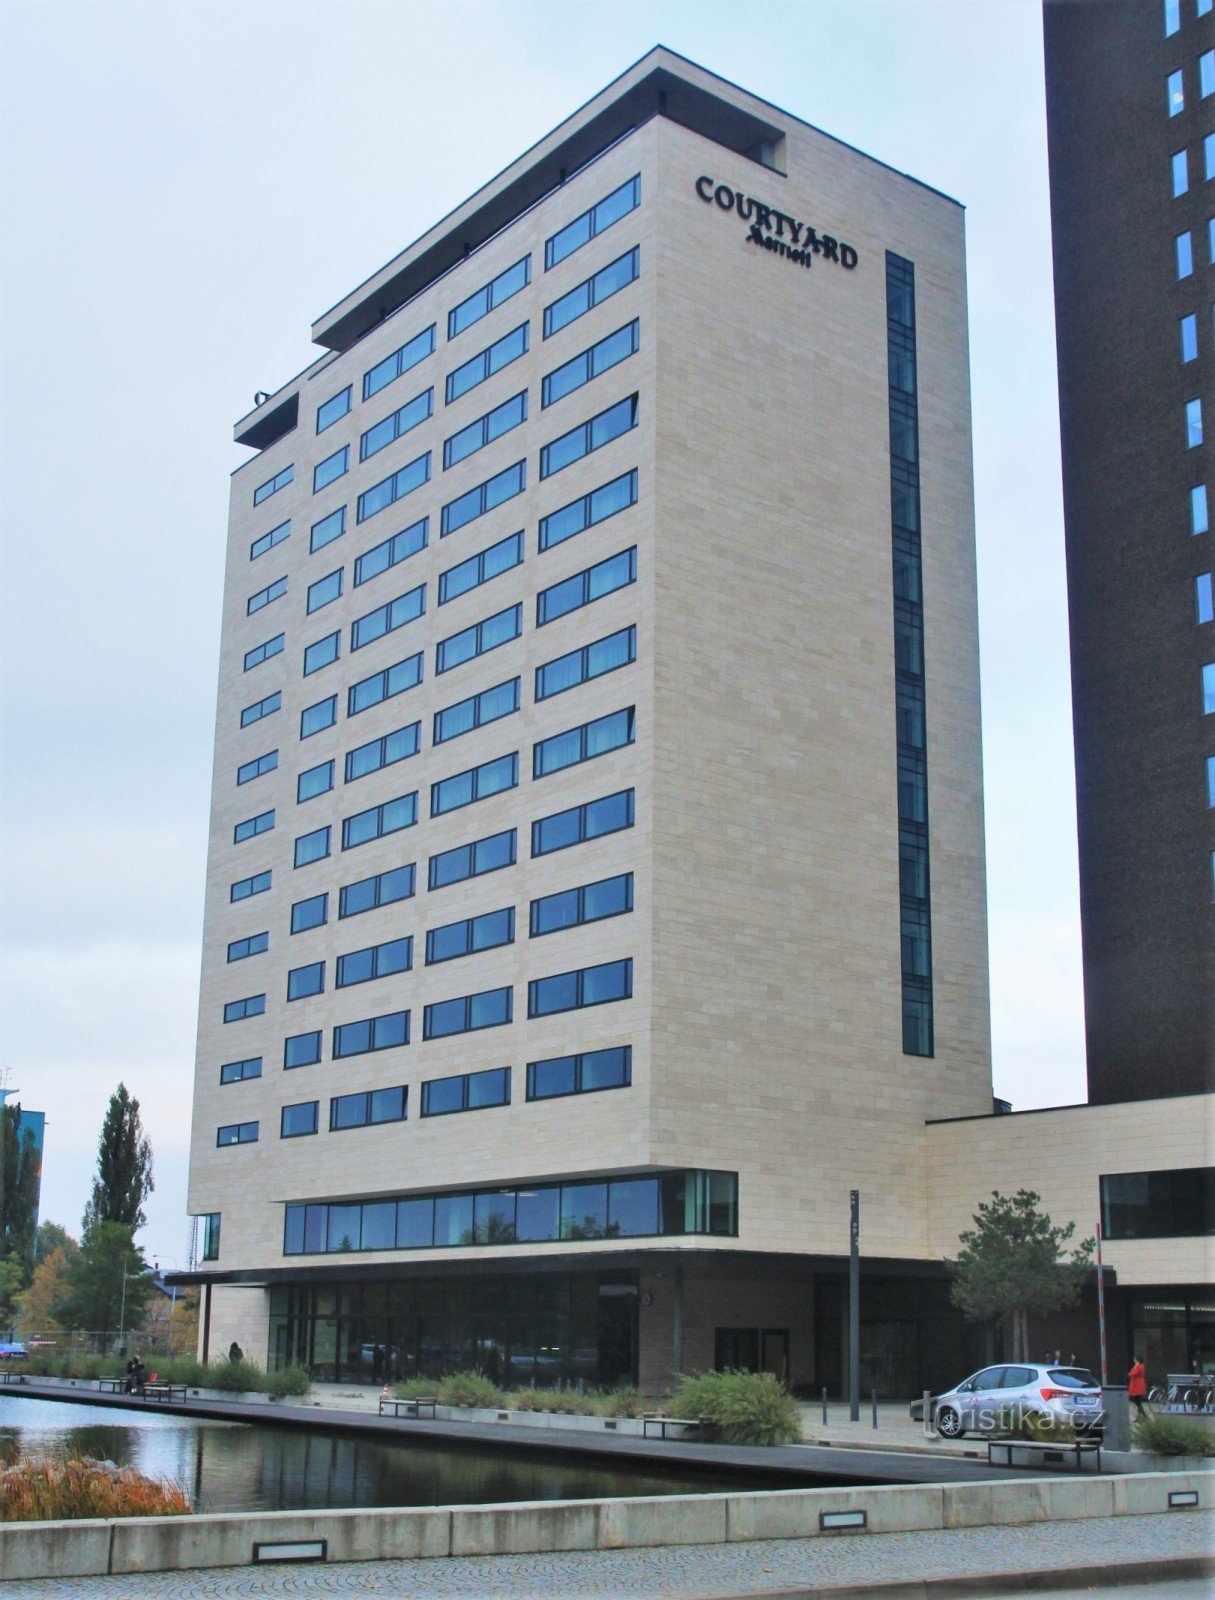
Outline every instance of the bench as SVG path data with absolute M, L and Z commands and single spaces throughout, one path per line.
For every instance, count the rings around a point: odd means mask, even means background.
M 379 1401 L 379 1415 L 391 1414 L 397 1417 L 403 1415 L 407 1417 L 420 1418 L 424 1409 L 428 1410 L 430 1417 L 434 1420 L 437 1399 L 433 1397 L 423 1397 L 409 1398 L 381 1397 Z
M 161 1403 L 185 1402 L 187 1393 L 187 1385 L 183 1383 L 159 1382 L 146 1382 L 139 1391 L 145 1400 Z
M 1096 1471 L 1101 1472 L 1101 1439 L 1093 1437 L 1055 1443 L 1014 1439 L 988 1440 L 988 1464 L 993 1466 L 1002 1465 L 1012 1468 L 1018 1464 L 1013 1459 L 1013 1451 L 1044 1452 L 1041 1459 L 1045 1461 L 1056 1460 L 1063 1461 L 1067 1452 L 1074 1453 L 1076 1473 L 1082 1471 L 1082 1457 L 1084 1453 L 1094 1453 L 1096 1457 Z M 996 1460 L 995 1451 L 1005 1451 L 1003 1462 Z M 1026 1462 L 1022 1465 L 1032 1465 L 1032 1462 Z
M 19 1385 L 25 1381 L 24 1374 L 10 1367 L 0 1367 L 0 1385 Z
M 706 1418 L 677 1418 L 659 1414 L 648 1414 L 643 1416 L 643 1437 L 652 1437 L 654 1431 L 664 1440 L 668 1438 L 670 1429 L 677 1430 L 677 1437 L 705 1438 L 712 1421 Z
M 103 1393 L 111 1393 L 116 1394 L 126 1392 L 128 1381 L 126 1377 L 102 1377 L 97 1380 L 98 1392 Z

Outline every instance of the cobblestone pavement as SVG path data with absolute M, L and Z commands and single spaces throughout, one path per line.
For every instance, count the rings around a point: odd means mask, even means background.
M 590 1552 L 278 1568 L 203 1570 L 183 1573 L 16 1582 L 5 1585 L 5 1600 L 245 1600 L 249 1597 L 373 1596 L 377 1600 L 665 1600 L 700 1600 L 793 1588 L 954 1576 L 1051 1571 L 1058 1568 L 1201 1556 L 1215 1548 L 1215 1514 L 1177 1513 L 1008 1527 L 608 1552 Z

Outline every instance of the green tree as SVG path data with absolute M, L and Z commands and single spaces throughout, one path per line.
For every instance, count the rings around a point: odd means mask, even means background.
M 39 1188 L 40 1164 L 39 1154 L 31 1130 L 20 1128 L 20 1104 L 0 1106 L 0 1265 L 7 1268 L 0 1293 L 0 1320 L 10 1320 L 12 1313 L 11 1299 L 28 1281 L 33 1268 L 36 1214 Z
M 146 1217 L 142 1204 L 154 1187 L 152 1149 L 141 1123 L 139 1102 L 130 1096 L 124 1084 L 120 1083 L 109 1102 L 101 1133 L 96 1176 L 84 1218 L 84 1230 L 86 1237 L 95 1224 L 120 1224 L 133 1232 L 145 1225 Z
M 952 1277 L 951 1298 L 970 1321 L 1006 1320 L 1012 1327 L 1012 1360 L 1020 1362 L 1029 1358 L 1028 1317 L 1049 1315 L 1074 1303 L 1091 1269 L 1095 1241 L 1090 1238 L 1072 1247 L 1070 1257 L 1064 1253 L 1074 1234 L 1075 1222 L 1057 1228 L 1048 1215 L 1038 1209 L 1041 1196 L 1024 1188 L 1009 1198 L 993 1190 L 991 1202 L 981 1202 L 973 1219 L 977 1227 L 961 1233 L 958 1257 L 947 1263 Z
M 88 1229 L 77 1256 L 68 1268 L 66 1294 L 49 1307 L 52 1316 L 63 1328 L 109 1332 L 138 1327 L 145 1315 L 152 1286 L 143 1252 L 134 1241 L 132 1229 L 118 1222 L 96 1222 Z
M 40 1222 L 37 1232 L 35 1251 L 36 1258 L 41 1259 L 51 1254 L 56 1249 L 61 1249 L 69 1262 L 79 1252 L 79 1242 L 62 1226 L 50 1220 Z

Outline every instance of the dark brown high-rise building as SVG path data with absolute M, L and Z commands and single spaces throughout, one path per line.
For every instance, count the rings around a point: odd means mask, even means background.
M 1215 370 L 1215 14 L 1210 0 L 1045 0 L 1045 56 L 1076 766 L 1089 1094 L 1099 1102 L 1209 1091 L 1215 1079 L 1215 623 L 1212 619 L 1215 488 L 1210 482 Z

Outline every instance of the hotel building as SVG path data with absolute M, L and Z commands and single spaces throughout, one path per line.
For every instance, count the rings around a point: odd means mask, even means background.
M 959 204 L 663 49 L 656 49 L 320 318 L 311 332 L 325 354 L 236 424 L 236 440 L 257 452 L 232 475 L 190 1177 L 205 1354 L 239 1343 L 272 1364 L 301 1359 L 320 1376 L 369 1379 L 478 1365 L 502 1382 L 659 1382 L 707 1365 L 762 1366 L 810 1385 L 842 1383 L 850 1190 L 862 1194 L 864 1380 L 896 1394 L 952 1380 L 982 1349 L 949 1306 L 942 1256 L 999 1179 L 1013 1119 L 992 1117 L 963 213 Z M 1065 1207 L 1097 1206 L 1096 1154 L 1067 1165 Z M 1158 1163 L 1196 1167 L 1193 1123 Z

